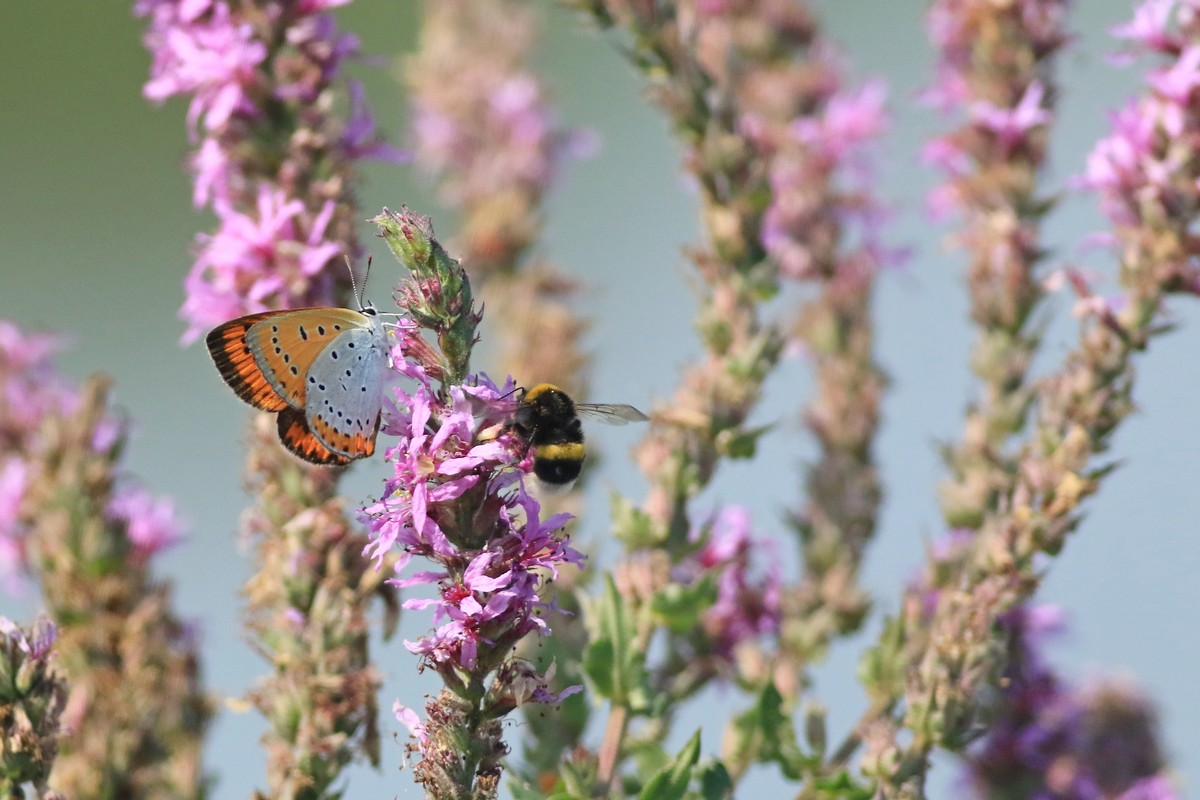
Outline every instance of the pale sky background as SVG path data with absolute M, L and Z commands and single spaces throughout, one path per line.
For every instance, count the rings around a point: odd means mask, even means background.
M 175 497 L 192 537 L 161 560 L 163 572 L 176 581 L 179 611 L 202 621 L 207 686 L 227 696 L 240 696 L 266 668 L 245 644 L 238 621 L 247 569 L 234 535 L 244 500 L 240 489 L 245 407 L 223 386 L 201 346 L 180 349 L 178 311 L 193 235 L 211 228 L 211 217 L 191 210 L 191 183 L 179 167 L 188 148 L 181 101 L 154 109 L 140 96 L 149 61 L 127 3 L 72 3 L 50 16 L 42 3 L 0 2 L 0 315 L 28 327 L 65 331 L 75 341 L 61 364 L 75 378 L 100 370 L 115 377 L 115 397 L 137 423 L 125 464 L 153 490 Z M 1124 464 L 1087 506 L 1088 519 L 1049 570 L 1041 599 L 1064 607 L 1072 630 L 1050 650 L 1055 664 L 1073 679 L 1131 674 L 1161 705 L 1167 751 L 1186 788 L 1200 771 L 1200 682 L 1195 680 L 1200 624 L 1200 547 L 1196 503 L 1200 434 L 1191 417 L 1200 387 L 1200 316 L 1195 303 L 1173 300 L 1180 328 L 1139 361 L 1138 413 L 1121 428 L 1111 456 Z M 553 7 L 541 59 L 566 123 L 596 130 L 604 142 L 598 157 L 571 167 L 553 196 L 541 251 L 592 284 L 587 311 L 594 318 L 595 398 L 650 407 L 670 396 L 681 369 L 698 350 L 689 322 L 695 303 L 681 246 L 697 239 L 696 200 L 677 171 L 679 153 L 660 115 L 640 100 L 640 80 L 604 40 Z M 945 230 L 925 220 L 922 200 L 934 177 L 914 156 L 937 119 L 913 100 L 931 76 L 918 2 L 828 0 L 822 10 L 830 35 L 848 50 L 858 77 L 886 76 L 897 121 L 881 152 L 881 189 L 898 211 L 891 240 L 915 250 L 908 268 L 883 277 L 878 295 L 879 357 L 893 380 L 877 450 L 887 494 L 877 543 L 866 564 L 865 580 L 886 612 L 941 526 L 933 491 L 943 472 L 934 447 L 956 436 L 971 390 L 962 258 L 941 246 Z M 1115 49 L 1105 30 L 1128 17 L 1130 5 L 1114 0 L 1077 3 L 1078 42 L 1062 61 L 1062 122 L 1056 127 L 1048 191 L 1078 172 L 1111 111 L 1135 88 L 1136 71 L 1115 69 L 1104 58 Z M 760 530 L 786 536 L 781 514 L 798 503 L 799 461 L 813 452 L 794 419 L 811 386 L 805 363 L 793 359 L 772 378 L 756 422 L 782 421 L 756 460 L 726 465 L 699 505 L 736 501 L 752 507 Z M 208 754 L 217 800 L 245 797 L 264 775 L 258 716 L 223 710 L 213 726 Z M 417 21 L 411 5 L 359 0 L 338 15 L 371 54 L 395 60 L 411 49 Z M 634 427 L 594 431 L 590 439 L 606 450 L 581 530 L 594 541 L 606 531 L 606 494 L 614 487 L 639 499 L 644 483 L 622 456 L 639 434 Z M 852 675 L 860 652 L 878 630 L 878 613 L 862 635 L 839 646 L 818 674 L 820 696 L 831 708 L 831 738 L 839 738 L 864 705 Z M 408 167 L 371 167 L 362 194 L 364 219 L 386 204 L 430 213 L 441 236 L 451 238 L 455 220 L 436 206 Z M 1082 253 L 1077 245 L 1102 223 L 1090 198 L 1071 197 L 1047 222 L 1055 257 L 1110 272 L 1107 253 Z M 348 797 L 419 796 L 390 736 L 399 726 L 384 714 L 384 770 L 352 769 Z M 415 705 L 433 686 L 398 639 L 374 652 L 389 681 L 380 699 Z M 746 703 L 734 693 L 713 692 L 680 722 L 676 745 L 703 724 L 705 752 L 716 752 L 723 714 Z M 405 102 L 385 72 L 358 65 L 381 126 L 399 140 L 405 132 Z M 1062 297 L 1041 366 L 1059 361 L 1075 330 Z M 352 499 L 374 493 L 386 469 L 377 459 L 360 464 L 343 487 Z M 399 272 L 377 241 L 370 297 L 385 299 Z M 772 796 L 781 783 L 773 768 L 754 772 L 741 793 Z M 933 796 L 953 796 L 954 764 L 939 758 Z M 27 616 L 37 607 L 36 596 L 22 603 L 0 597 L 0 613 Z M 428 619 L 413 613 L 400 633 L 411 638 L 425 631 Z M 786 537 L 780 550 L 795 560 Z

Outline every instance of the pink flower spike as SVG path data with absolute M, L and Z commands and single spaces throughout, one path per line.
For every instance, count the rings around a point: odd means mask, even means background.
M 1135 9 L 1133 19 L 1126 23 L 1114 27 L 1110 30 L 1111 36 L 1135 41 L 1150 49 L 1162 52 L 1171 52 L 1178 44 L 1178 36 L 1170 32 L 1170 25 L 1178 4 L 1178 0 L 1147 0 Z
M 1180 106 L 1187 105 L 1193 92 L 1200 84 L 1200 45 L 1193 45 L 1184 49 L 1175 63 L 1167 70 L 1153 72 L 1149 80 L 1150 85 L 1165 98 Z
M 1014 108 L 1003 108 L 982 102 L 972 104 L 970 110 L 972 120 L 995 135 L 1006 152 L 1011 150 L 1034 128 L 1046 124 L 1050 117 L 1048 110 L 1042 107 L 1045 91 L 1040 82 L 1032 81 Z

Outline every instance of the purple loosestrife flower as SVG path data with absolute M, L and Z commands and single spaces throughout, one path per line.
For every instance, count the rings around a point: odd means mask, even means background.
M 889 260 L 878 240 L 878 223 L 882 218 L 881 209 L 870 193 L 871 173 L 868 148 L 887 127 L 886 88 L 882 82 L 871 82 L 857 89 L 840 89 L 831 74 L 825 95 L 815 100 L 820 113 L 798 117 L 789 127 L 788 139 L 773 144 L 766 141 L 771 134 L 751 117 L 744 119 L 742 125 L 751 139 L 760 138 L 759 147 L 773 150 L 769 171 L 771 202 L 764 215 L 761 239 L 764 248 L 778 264 L 782 274 L 796 280 L 810 279 L 829 272 L 832 267 L 821 260 L 839 225 L 848 228 L 839 234 L 852 240 L 855 228 L 871 262 Z M 829 194 L 812 192 L 812 186 L 828 187 Z M 855 260 L 852 255 L 842 259 L 848 268 Z
M 344 254 L 357 256 L 353 230 L 353 164 L 366 157 L 401 161 L 402 154 L 379 141 L 359 86 L 348 84 L 350 119 L 332 114 L 343 61 L 358 54 L 358 39 L 339 32 L 328 10 L 346 1 L 268 2 L 250 8 L 223 0 L 141 0 L 134 11 L 150 20 L 144 40 L 153 57 L 151 77 L 143 90 L 148 99 L 159 103 L 174 95 L 189 96 L 188 131 L 198 146 L 188 161 L 195 180 L 193 199 L 197 207 L 211 205 L 220 225 L 215 233 L 198 237 L 197 256 L 186 283 L 188 295 L 180 314 L 189 322 L 185 340 L 226 319 L 259 310 L 335 303 L 340 273 L 322 274 Z
M 549 633 L 544 615 L 555 607 L 542 593 L 563 564 L 581 565 L 583 558 L 559 532 L 571 516 L 562 513 L 543 520 L 540 505 L 525 489 L 525 475 L 531 468 L 529 445 L 509 423 L 517 407 L 510 378 L 502 391 L 484 374 L 469 374 L 468 365 L 478 321 L 466 272 L 436 241 L 430 221 L 405 209 L 398 213 L 386 210 L 375 219 L 382 236 L 412 275 L 395 294 L 409 318 L 398 323 L 393 370 L 417 382 L 411 391 L 399 387 L 382 429 L 399 440 L 385 455 L 394 467 L 381 499 L 359 511 L 372 539 L 366 551 L 379 560 L 395 557 L 395 587 L 434 586 L 433 597 L 410 598 L 404 605 L 411 611 L 432 609 L 433 631 L 405 645 L 442 678 L 446 689 L 426 706 L 425 720 L 398 704 L 395 711 L 417 739 L 408 748 L 422 756 L 413 773 L 431 798 L 487 797 L 495 795 L 506 749 L 501 719 L 524 702 L 554 702 L 567 694 L 551 692 L 552 667 L 544 670 L 514 655 L 514 647 L 531 632 Z M 405 573 L 415 555 L 433 563 L 431 568 Z
M 143 87 L 146 98 L 160 103 L 175 94 L 191 94 L 187 121 L 195 138 L 199 125 L 210 131 L 226 126 L 236 111 L 252 115 L 259 112 L 251 96 L 257 80 L 257 69 L 268 56 L 267 47 L 257 39 L 252 24 L 237 17 L 226 2 L 190 0 L 167 2 L 146 2 L 135 4 L 135 13 L 151 16 L 151 28 L 145 40 L 153 55 L 150 81 Z
M 29 527 L 31 509 L 23 509 L 23 503 L 46 443 L 44 427 L 76 413 L 80 405 L 79 388 L 57 371 L 54 359 L 62 346 L 62 338 L 49 334 L 26 334 L 11 322 L 0 320 L 0 581 L 11 594 L 22 590 L 20 579 L 28 569 L 24 539 Z M 106 416 L 97 422 L 91 445 L 96 454 L 107 452 L 121 435 L 122 425 L 114 416 Z
M 526 491 L 520 471 L 527 447 L 501 426 L 512 412 L 512 404 L 498 388 L 485 375 L 473 376 L 474 385 L 452 386 L 444 400 L 425 382 L 411 394 L 397 389 L 397 414 L 383 428 L 400 439 L 388 452 L 396 473 L 385 484 L 384 500 L 362 510 L 373 539 L 368 551 L 379 559 L 394 548 L 401 548 L 396 569 L 404 569 L 415 554 L 437 562 L 441 569 L 420 571 L 393 582 L 400 587 L 437 583 L 438 597 L 406 600 L 405 607 L 414 610 L 433 608 L 434 623 L 442 623 L 432 634 L 405 645 L 441 673 L 478 669 L 480 644 L 499 655 L 531 631 L 548 632 L 541 614 L 548 607 L 538 594 L 544 573 L 556 577 L 559 564 L 581 564 L 583 557 L 556 534 L 571 517 L 563 513 L 542 521 L 539 503 Z M 472 530 L 458 529 L 465 508 L 471 510 Z M 485 430 L 496 438 L 479 440 Z M 494 668 L 498 662 L 492 656 L 486 669 Z M 399 367 L 397 371 L 413 373 L 412 367 Z
M 214 207 L 222 226 L 211 236 L 201 235 L 198 257 L 186 283 L 188 294 L 183 311 L 189 318 L 206 320 L 205 324 L 215 324 L 240 314 L 266 310 L 287 304 L 287 298 L 309 296 L 332 297 L 332 280 L 323 274 L 326 265 L 342 252 L 342 244 L 324 239 L 334 208 L 334 202 L 326 202 L 317 217 L 309 218 L 301 201 L 289 199 L 284 191 L 260 184 L 255 212 L 241 213 L 224 200 L 217 200 Z
M 981 798 L 1040 798 L 1068 800 L 1101 800 L 1118 797 L 1177 797 L 1160 773 L 1163 765 L 1157 742 L 1155 713 L 1136 689 L 1121 682 L 1106 682 L 1080 691 L 1067 686 L 1045 662 L 1040 652 L 1047 637 L 1062 630 L 1061 613 L 1049 606 L 1022 606 L 1003 616 L 1001 623 L 1009 635 L 1009 655 L 995 715 L 988 726 L 986 734 L 966 755 L 972 784 Z
M 106 515 L 123 525 L 137 557 L 146 558 L 181 541 L 183 535 L 175 515 L 174 502 L 168 498 L 154 496 L 142 488 L 125 486 L 115 490 L 106 509 Z
M 984 101 L 975 102 L 970 109 L 970 116 L 976 124 L 989 131 L 999 142 L 1004 152 L 1009 152 L 1028 135 L 1033 128 L 1045 125 L 1051 118 L 1050 113 L 1042 106 L 1046 91 L 1040 82 L 1034 81 L 1026 89 L 1014 108 L 1000 107 Z
M 28 797 L 21 787 L 27 783 L 32 785 L 39 800 L 62 800 L 62 796 L 48 787 L 47 780 L 56 759 L 59 738 L 63 733 L 62 714 L 66 705 L 67 687 L 53 660 L 53 648 L 57 634 L 56 626 L 46 617 L 40 617 L 29 630 L 23 629 L 4 616 L 0 616 L 0 796 L 16 798 Z
M 1112 116 L 1112 132 L 1096 145 L 1088 157 L 1086 171 L 1078 183 L 1099 193 L 1102 208 L 1114 223 L 1116 238 L 1125 254 L 1136 248 L 1132 255 L 1123 255 L 1123 273 L 1144 275 L 1142 281 L 1152 278 L 1169 291 L 1200 293 L 1200 273 L 1195 264 L 1196 243 L 1175 228 L 1192 217 L 1200 206 L 1200 179 L 1196 175 L 1194 155 L 1200 135 L 1195 122 L 1200 112 L 1200 45 L 1193 44 L 1200 29 L 1200 3 L 1193 0 L 1175 3 L 1145 2 L 1137 8 L 1133 22 L 1113 32 L 1167 57 L 1167 63 L 1149 72 L 1146 92 Z M 1128 313 L 1139 314 L 1145 301 L 1136 300 Z M 1155 262 L 1152 266 L 1141 264 L 1138 259 Z
M 781 580 L 780 569 L 771 540 L 753 536 L 749 512 L 741 506 L 729 506 L 719 510 L 702 526 L 692 531 L 690 539 L 701 548 L 678 565 L 674 571 L 676 578 L 690 583 L 706 576 L 716 576 L 716 600 L 702 615 L 703 628 L 714 652 L 723 659 L 731 660 L 740 645 L 778 634 L 781 612 Z M 769 564 L 764 575 L 759 575 L 755 562 L 764 560 Z

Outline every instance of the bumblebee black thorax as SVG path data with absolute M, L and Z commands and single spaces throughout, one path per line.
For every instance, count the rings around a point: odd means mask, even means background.
M 539 384 L 531 389 L 523 396 L 520 409 L 516 416 L 516 426 L 534 450 L 533 472 L 540 480 L 553 485 L 566 484 L 576 479 L 581 471 L 585 453 L 582 426 L 576 412 L 575 404 L 565 392 L 549 384 Z

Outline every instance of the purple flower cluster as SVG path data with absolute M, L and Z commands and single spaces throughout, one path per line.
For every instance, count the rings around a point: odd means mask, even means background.
M 976 61 L 975 48 L 979 46 L 981 34 L 980 22 L 993 17 L 995 5 L 983 0 L 936 0 L 927 13 L 926 26 L 931 42 L 939 52 L 936 83 L 925 95 L 925 99 L 937 108 L 948 111 L 959 109 L 978 94 L 968 83 Z M 1018 0 L 1008 6 L 1015 31 L 1019 31 L 1019 45 L 1030 49 L 1036 58 L 1061 48 L 1067 39 L 1066 20 L 1071 0 Z M 996 31 L 982 31 L 994 35 Z
M 987 199 L 999 190 L 991 183 L 1002 178 L 992 171 L 1007 162 L 1038 165 L 1044 157 L 1044 131 L 1052 121 L 1051 98 L 1047 83 L 1050 57 L 1067 42 L 1066 17 L 1070 0 L 1023 0 L 1002 9 L 984 0 L 937 0 L 927 14 L 927 31 L 939 54 L 935 84 L 922 95 L 930 105 L 946 113 L 962 112 L 966 123 L 949 134 L 931 139 L 924 148 L 923 159 L 946 174 L 948 181 L 932 190 L 927 201 L 930 214 L 939 220 L 960 207 L 975 205 L 989 207 L 997 201 Z M 1012 63 L 1023 65 L 1020 69 L 990 65 Z M 989 54 L 987 58 L 977 56 L 981 47 Z M 1017 238 L 1033 234 L 1017 229 Z M 997 252 L 993 257 L 998 263 L 1006 256 Z
M 0 320 L 0 580 L 8 592 L 20 592 L 20 577 L 27 569 L 25 538 L 37 509 L 30 507 L 28 495 L 40 476 L 40 460 L 47 446 L 45 425 L 61 424 L 80 409 L 80 389 L 58 371 L 54 358 L 62 346 L 60 338 L 49 334 L 26 334 L 11 322 Z M 148 556 L 180 538 L 170 501 L 154 498 L 139 487 L 120 487 L 114 493 L 105 517 L 125 529 L 138 555 Z M 90 446 L 98 454 L 109 453 L 123 436 L 123 426 L 116 417 L 106 416 L 95 426 Z
M 516 643 L 531 631 L 548 632 L 543 613 L 551 607 L 540 597 L 541 586 L 565 564 L 581 565 L 583 557 L 558 533 L 571 516 L 563 513 L 542 520 L 538 501 L 527 492 L 523 478 L 529 467 L 525 443 L 504 427 L 514 408 L 511 380 L 503 392 L 484 375 L 473 376 L 465 385 L 452 385 L 442 393 L 434 389 L 421 368 L 406 360 L 403 342 L 392 351 L 397 370 L 420 381 L 412 393 L 396 388 L 397 403 L 383 429 L 400 439 L 386 454 L 395 472 L 386 482 L 382 500 L 360 511 L 373 540 L 367 551 L 380 559 L 395 548 L 401 550 L 395 569 L 404 570 L 414 555 L 433 561 L 438 567 L 393 580 L 398 587 L 436 584 L 436 597 L 406 600 L 405 607 L 414 610 L 432 608 L 437 629 L 406 646 L 455 686 L 459 670 L 484 675 L 497 668 Z
M 518 74 L 511 76 L 494 76 L 484 83 L 464 81 L 457 84 L 460 90 L 469 87 L 475 92 L 485 92 L 489 101 L 478 106 L 484 110 L 483 117 L 468 124 L 435 105 L 430 99 L 418 99 L 413 127 L 416 137 L 416 151 L 425 170 L 447 175 L 444 191 L 447 201 L 458 204 L 469 198 L 492 195 L 512 190 L 514 186 L 538 193 L 552 180 L 555 164 L 553 156 L 562 148 L 546 146 L 558 134 L 546 111 L 537 83 L 530 76 Z
M 54 643 L 57 637 L 57 627 L 48 617 L 40 616 L 28 632 L 6 617 L 0 615 L 0 637 L 4 638 L 6 646 L 0 649 L 7 651 L 14 649 L 28 659 L 39 662 L 45 662 L 51 654 Z
M 1142 800 L 1172 800 L 1180 796 L 1161 773 L 1162 761 L 1157 744 L 1154 713 L 1136 690 L 1119 682 L 1106 682 L 1080 692 L 1064 684 L 1039 654 L 1046 637 L 1063 629 L 1061 613 L 1051 606 L 1022 606 L 1001 619 L 1010 637 L 1010 656 L 1002 685 L 997 716 L 988 726 L 987 733 L 967 755 L 971 781 L 979 796 L 993 798 L 1039 797 L 1048 800 Z
M 716 512 L 707 523 L 694 530 L 690 538 L 700 548 L 674 568 L 674 578 L 688 584 L 708 576 L 715 576 L 717 593 L 715 602 L 702 615 L 704 632 L 711 645 L 710 652 L 731 660 L 740 644 L 762 640 L 778 633 L 781 614 L 781 570 L 771 540 L 753 537 L 750 514 L 745 507 L 728 505 Z M 765 555 L 770 565 L 763 576 L 755 565 Z
M 26 334 L 10 321 L 0 320 L 0 579 L 9 593 L 17 593 L 21 587 L 19 577 L 27 567 L 24 539 L 28 525 L 23 507 L 34 468 L 30 462 L 43 447 L 43 421 L 53 417 L 64 417 L 74 412 L 78 406 L 77 388 L 57 371 L 54 358 L 62 345 L 59 337 L 46 334 Z
M 366 156 L 398 161 L 402 155 L 378 141 L 359 87 L 349 86 L 350 118 L 342 121 L 331 116 L 332 89 L 344 60 L 358 53 L 358 39 L 338 32 L 328 10 L 350 0 L 308 0 L 298 3 L 265 3 L 252 8 L 222 0 L 137 0 L 134 12 L 150 19 L 144 42 L 153 55 L 151 77 L 144 89 L 147 98 L 159 103 L 174 95 L 190 96 L 188 119 L 191 137 L 198 145 L 189 162 L 195 181 L 194 202 L 197 207 L 210 206 L 219 220 L 216 234 L 198 236 L 197 256 L 186 282 L 188 296 L 180 313 L 190 325 L 184 339 L 191 340 L 208 327 L 237 315 L 276 308 L 333 303 L 336 281 L 322 271 L 351 248 L 343 217 L 351 163 Z
M 796 280 L 810 279 L 828 272 L 832 265 L 820 263 L 838 238 L 830 226 L 836 226 L 848 241 L 859 240 L 859 253 L 841 257 L 846 268 L 865 259 L 872 265 L 896 260 L 898 254 L 886 252 L 879 240 L 878 227 L 885 214 L 869 190 L 872 174 L 867 147 L 887 129 L 886 88 L 882 82 L 871 82 L 857 89 L 841 89 L 832 68 L 822 95 L 815 103 L 819 113 L 797 117 L 788 128 L 783 141 L 768 141 L 777 135 L 752 116 L 742 120 L 742 131 L 761 149 L 774 153 L 768 162 L 771 203 L 764 216 L 761 241 L 784 275 Z M 829 187 L 824 194 L 813 187 Z
M 454 0 L 433 11 L 427 19 L 431 37 L 438 37 L 447 46 L 425 53 L 414 63 L 413 124 L 416 160 L 428 173 L 441 175 L 444 200 L 455 205 L 469 205 L 497 198 L 539 198 L 550 184 L 559 163 L 566 156 L 587 154 L 590 137 L 561 130 L 549 112 L 544 92 L 535 76 L 522 67 L 535 24 L 531 15 L 517 3 L 507 8 Z
M 1153 236 L 1156 229 L 1170 227 L 1172 220 L 1190 220 L 1200 207 L 1200 187 L 1193 157 L 1200 142 L 1200 43 L 1200 1 L 1148 0 L 1137 7 L 1132 21 L 1113 30 L 1113 34 L 1130 41 L 1138 49 L 1168 57 L 1168 63 L 1148 73 L 1146 92 L 1112 115 L 1112 132 L 1092 149 L 1081 184 L 1096 191 L 1121 240 Z M 1156 268 L 1161 276 L 1175 273 L 1173 280 L 1163 281 L 1174 288 L 1200 293 L 1200 273 L 1193 263 L 1197 246 L 1193 241 L 1188 252 L 1167 259 Z
M 104 512 L 108 518 L 124 526 L 128 538 L 133 547 L 135 557 L 144 559 L 182 540 L 183 534 L 175 510 L 174 503 L 170 498 L 154 496 L 141 487 L 133 486 L 120 486 L 115 489 Z

